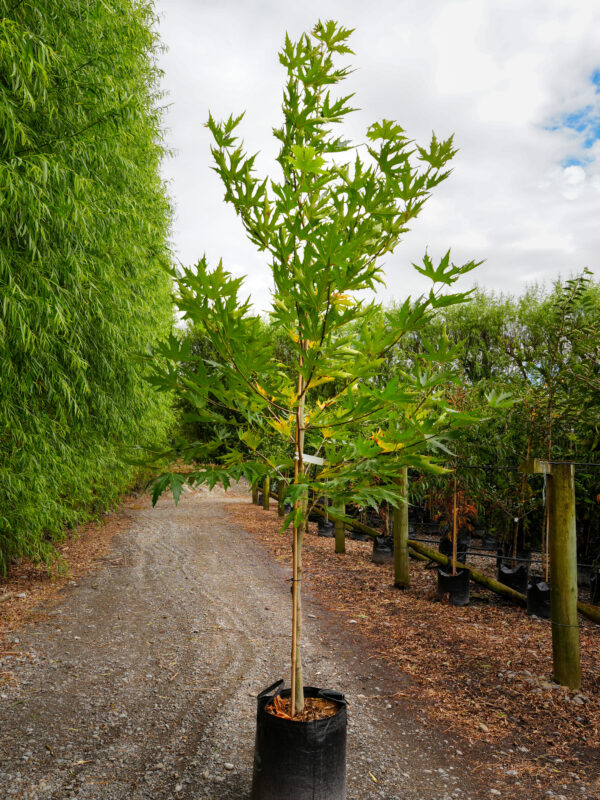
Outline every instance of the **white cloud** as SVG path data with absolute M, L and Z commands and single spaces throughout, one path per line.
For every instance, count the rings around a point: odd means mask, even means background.
M 248 274 L 247 290 L 261 309 L 269 304 L 270 274 L 264 259 L 246 239 L 232 208 L 222 203 L 223 191 L 211 167 L 209 135 L 203 126 L 210 108 L 218 118 L 247 108 L 242 128 L 249 151 L 261 150 L 259 170 L 276 172 L 271 127 L 279 123 L 283 72 L 276 56 L 286 30 L 295 38 L 320 18 L 333 18 L 356 29 L 353 40 L 355 71 L 347 82 L 360 109 L 348 124 L 349 134 L 361 140 L 369 123 L 384 116 L 397 119 L 413 138 L 427 139 L 433 129 L 442 137 L 454 131 L 459 151 L 451 178 L 439 188 L 404 242 L 386 264 L 387 296 L 400 298 L 425 286 L 409 265 L 421 258 L 426 246 L 435 258 L 452 246 L 455 261 L 486 258 L 485 264 L 471 275 L 473 282 L 495 289 L 521 291 L 524 277 L 550 282 L 558 275 L 598 266 L 600 228 L 597 224 L 600 183 L 600 143 L 586 148 L 583 135 L 558 123 L 589 105 L 598 107 L 599 97 L 589 77 L 600 65 L 600 4 L 582 0 L 388 0 L 307 1 L 303 3 L 240 0 L 159 0 L 162 36 L 169 49 L 162 61 L 170 101 L 168 141 L 178 154 L 164 165 L 177 208 L 174 242 L 182 262 L 193 263 L 205 250 L 211 262 L 220 258 L 238 274 Z

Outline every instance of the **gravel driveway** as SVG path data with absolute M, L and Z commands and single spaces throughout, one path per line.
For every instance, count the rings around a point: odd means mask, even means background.
M 273 561 L 251 535 L 228 521 L 227 503 L 249 503 L 245 488 L 229 490 L 185 492 L 177 508 L 166 497 L 152 510 L 145 499 L 124 509 L 130 520 L 127 532 L 115 537 L 112 554 L 102 569 L 68 588 L 44 622 L 27 626 L 14 637 L 14 651 L 3 659 L 0 670 L 13 672 L 16 680 L 0 694 L 0 798 L 130 800 L 243 800 L 250 796 L 256 693 L 289 672 L 289 567 Z M 363 648 L 360 638 L 347 635 L 312 597 L 305 604 L 305 681 L 310 684 L 344 690 L 349 702 L 348 800 L 383 798 L 390 800 L 481 800 L 505 794 L 469 774 L 468 753 L 460 752 L 460 743 L 442 738 L 423 723 L 424 716 L 406 678 L 394 677 Z

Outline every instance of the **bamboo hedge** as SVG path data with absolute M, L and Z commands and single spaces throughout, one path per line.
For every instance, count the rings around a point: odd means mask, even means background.
M 11 560 L 25 556 L 48 563 L 54 559 L 53 542 L 69 527 L 108 507 L 133 478 L 134 469 L 125 458 L 134 444 L 162 440 L 172 418 L 166 400 L 151 392 L 144 380 L 145 362 L 137 356 L 171 329 L 168 233 L 172 211 L 158 170 L 164 153 L 156 55 L 158 47 L 152 3 L 132 0 L 44 0 L 0 0 L 0 359 L 0 571 L 5 572 Z

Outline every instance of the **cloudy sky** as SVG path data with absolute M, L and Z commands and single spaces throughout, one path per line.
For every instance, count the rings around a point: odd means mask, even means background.
M 382 291 L 383 299 L 400 298 L 426 287 L 409 264 L 420 260 L 426 248 L 435 259 L 452 247 L 454 262 L 485 259 L 484 265 L 464 280 L 490 289 L 518 293 L 531 282 L 546 282 L 590 267 L 600 278 L 600 0 L 305 0 L 156 0 L 162 39 L 168 49 L 160 59 L 170 106 L 166 118 L 168 144 L 175 152 L 163 167 L 175 203 L 174 250 L 184 265 L 192 264 L 205 252 L 212 263 L 222 257 L 229 270 L 247 276 L 246 287 L 258 310 L 268 308 L 271 282 L 264 258 L 247 240 L 231 206 L 225 205 L 219 178 L 211 169 L 210 138 L 204 124 L 210 110 L 216 118 L 247 111 L 241 128 L 248 151 L 260 151 L 258 171 L 278 177 L 271 127 L 279 125 L 284 72 L 276 57 L 286 31 L 295 39 L 320 19 L 334 19 L 356 30 L 350 43 L 356 54 L 346 59 L 356 68 L 344 87 L 344 94 L 355 91 L 354 105 L 361 109 L 349 118 L 345 132 L 356 142 L 363 141 L 368 124 L 383 117 L 397 120 L 417 142 L 427 142 L 433 129 L 441 138 L 453 133 L 459 149 L 451 178 L 438 188 L 408 235 L 385 264 L 387 289 Z

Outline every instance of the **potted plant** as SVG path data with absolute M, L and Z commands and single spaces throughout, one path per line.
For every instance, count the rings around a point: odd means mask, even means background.
M 448 594 L 451 604 L 461 606 L 468 605 L 470 600 L 470 573 L 468 568 L 457 569 L 457 561 L 464 562 L 472 528 L 472 520 L 477 508 L 465 497 L 464 492 L 459 492 L 456 470 L 453 481 L 452 501 L 451 510 L 446 506 L 437 517 L 447 520 L 451 518 L 451 538 L 445 533 L 440 545 L 440 552 L 449 556 L 451 560 L 450 569 L 438 567 L 438 595 Z M 461 532 L 462 538 L 458 537 Z
M 364 300 L 364 293 L 382 283 L 381 258 L 392 252 L 433 190 L 449 174 L 447 166 L 455 151 L 451 140 L 432 138 L 428 146 L 418 147 L 396 123 L 384 119 L 368 128 L 366 142 L 356 146 L 332 131 L 352 110 L 349 96 L 336 97 L 334 88 L 350 71 L 335 64 L 335 58 L 351 53 L 347 43 L 352 32 L 329 20 L 294 42 L 287 37 L 278 58 L 286 71 L 282 126 L 273 132 L 280 144 L 278 179 L 259 179 L 254 172 L 255 157 L 246 154 L 236 134 L 243 115 L 218 122 L 209 116 L 214 163 L 225 187 L 225 200 L 233 205 L 252 242 L 267 256 L 274 277 L 270 325 L 287 334 L 293 367 L 278 358 L 269 327 L 239 295 L 243 280 L 228 273 L 221 263 L 212 270 L 203 256 L 194 268 L 172 273 L 177 285 L 176 303 L 188 324 L 201 329 L 213 346 L 211 360 L 196 357 L 191 370 L 180 366 L 195 357 L 173 336 L 156 361 L 153 383 L 184 398 L 219 441 L 219 455 L 213 458 L 214 442 L 185 443 L 176 450 L 179 459 L 195 463 L 192 471 L 163 473 L 154 482 L 154 499 L 169 488 L 177 501 L 184 483 L 228 486 L 243 477 L 254 484 L 268 474 L 278 480 L 292 470 L 283 498 L 294 505 L 282 523 L 293 528 L 292 565 L 291 689 L 283 692 L 278 682 L 259 696 L 253 800 L 325 798 L 339 800 L 345 797 L 345 702 L 342 695 L 304 686 L 302 663 L 302 546 L 310 497 L 328 496 L 334 506 L 347 502 L 349 490 L 356 505 L 377 507 L 382 501 L 402 502 L 396 478 L 403 466 L 433 470 L 436 452 L 451 429 L 472 420 L 449 407 L 440 388 L 448 379 L 454 354 L 446 339 L 428 342 L 426 351 L 410 370 L 376 381 L 384 357 L 408 335 L 418 333 L 437 308 L 464 301 L 469 293 L 448 293 L 449 286 L 477 264 L 453 265 L 447 252 L 436 267 L 428 254 L 416 269 L 432 281 L 431 291 L 384 313 L 376 302 Z M 197 466 L 204 459 L 214 462 L 208 466 Z

